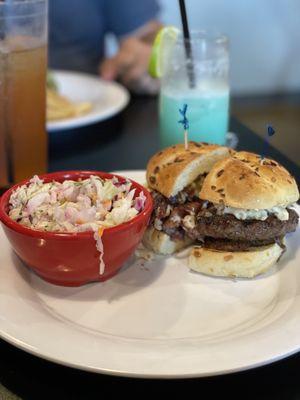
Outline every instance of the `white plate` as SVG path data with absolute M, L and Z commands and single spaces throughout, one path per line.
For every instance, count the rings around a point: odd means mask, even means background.
M 75 102 L 92 102 L 92 110 L 88 113 L 78 117 L 48 122 L 47 129 L 49 132 L 79 127 L 99 122 L 113 116 L 121 111 L 128 104 L 130 96 L 126 88 L 115 82 L 107 82 L 95 76 L 82 73 L 67 71 L 54 71 L 53 75 L 58 84 L 59 92 Z
M 175 257 L 161 258 L 143 265 L 134 260 L 122 269 L 117 276 L 106 282 L 87 285 L 79 288 L 64 288 L 47 284 L 30 271 L 14 256 L 4 235 L 0 229 L 0 334 L 2 338 L 19 347 L 44 358 L 74 367 L 97 372 L 139 377 L 196 377 L 220 374 L 247 369 L 280 359 L 298 351 L 300 347 L 300 268 L 299 231 L 287 238 L 288 251 L 277 266 L 267 274 L 253 280 L 217 279 L 189 272 L 184 253 Z M 122 174 L 143 182 L 144 172 L 123 172 Z

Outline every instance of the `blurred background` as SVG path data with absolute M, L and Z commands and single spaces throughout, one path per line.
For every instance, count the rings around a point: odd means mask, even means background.
M 200 86 L 191 94 L 192 81 L 190 73 L 186 74 L 186 61 L 193 58 L 195 70 L 200 63 L 200 52 L 207 52 L 215 46 L 221 51 L 222 44 L 211 41 L 194 41 L 193 57 L 188 56 L 188 45 L 181 53 L 176 50 L 170 52 L 162 45 L 164 36 L 176 32 L 170 26 L 182 29 L 181 9 L 184 0 L 88 0 L 38 0 L 10 2 L 0 0 L 0 115 L 0 178 L 0 186 L 31 175 L 31 171 L 41 173 L 46 170 L 48 152 L 51 169 L 62 168 L 62 164 L 55 164 L 55 160 L 64 159 L 63 154 L 72 150 L 75 156 L 74 142 L 78 143 L 78 156 L 82 154 L 82 144 L 89 148 L 94 139 L 99 152 L 98 129 L 102 132 L 102 142 L 112 139 L 111 132 L 118 133 L 124 132 L 118 125 L 107 130 L 104 120 L 109 119 L 116 124 L 118 118 L 111 118 L 125 108 L 129 100 L 129 90 L 135 99 L 130 104 L 128 116 L 139 103 L 145 118 L 134 118 L 134 122 L 144 124 L 146 117 L 154 125 L 149 131 L 149 141 L 157 133 L 157 145 L 166 146 L 182 140 L 182 128 L 175 117 L 183 102 L 189 103 L 189 137 L 224 144 L 228 127 L 229 90 L 228 79 L 228 47 L 223 43 L 223 64 L 219 65 L 218 77 L 208 78 L 198 69 Z M 298 129 L 300 122 L 300 0 L 185 0 L 188 24 L 191 31 L 211 31 L 227 35 L 229 39 L 230 77 L 230 106 L 231 122 L 237 121 L 264 138 L 267 125 L 272 125 L 276 133 L 270 140 L 271 145 L 300 167 Z M 240 127 L 231 123 L 231 128 L 237 135 L 228 135 L 237 141 Z M 163 74 L 163 57 L 171 61 Z M 210 55 L 211 66 L 222 58 Z M 47 75 L 47 94 L 45 88 L 47 67 L 53 72 Z M 248 148 L 251 136 L 246 137 L 244 147 Z M 84 165 L 91 165 L 91 158 L 86 158 Z M 158 38 L 153 47 L 153 41 L 160 30 Z M 73 165 L 71 159 L 64 167 Z M 63 131 L 67 131 L 68 135 L 59 135 Z M 49 16 L 46 5 L 47 1 L 49 5 Z M 83 78 L 82 72 L 90 75 Z M 260 143 L 260 137 L 253 135 Z
M 272 123 L 276 128 L 277 134 L 272 138 L 272 142 L 292 159 L 296 163 L 300 164 L 299 157 L 300 143 L 298 139 L 298 133 L 300 122 L 300 0 L 292 0 L 185 0 L 191 29 L 195 30 L 204 29 L 214 29 L 226 34 L 230 38 L 231 82 L 231 113 L 261 136 L 265 134 L 265 124 Z M 158 0 L 161 9 L 159 15 L 160 20 L 165 24 L 181 27 L 179 9 L 173 0 Z M 113 37 L 108 36 L 107 52 L 112 55 L 117 48 Z M 288 135 L 295 139 L 289 141 L 289 146 L 281 146 Z
M 290 148 L 284 149 L 294 161 L 299 163 L 299 157 L 300 143 L 298 138 L 300 122 L 300 0 L 291 0 L 186 0 L 191 29 L 210 28 L 226 33 L 230 39 L 231 79 L 231 89 L 232 95 L 231 110 L 236 117 L 259 134 L 265 135 L 265 123 L 271 122 L 277 129 L 277 133 L 272 140 L 280 148 L 287 134 L 294 137 L 294 142 L 290 140 Z M 167 24 L 172 24 L 180 26 L 180 15 L 172 0 L 160 0 L 162 21 Z
M 253 0 L 249 1 L 241 0 L 187 0 L 186 4 L 191 29 L 215 29 L 228 35 L 230 39 L 231 71 L 231 86 L 233 95 L 258 95 L 273 94 L 285 92 L 296 92 L 300 90 L 300 53 L 299 49 L 300 37 L 299 21 L 300 15 L 300 0 Z M 161 19 L 166 24 L 171 24 L 181 27 L 180 17 L 178 7 L 174 7 L 174 0 L 159 0 L 161 5 Z

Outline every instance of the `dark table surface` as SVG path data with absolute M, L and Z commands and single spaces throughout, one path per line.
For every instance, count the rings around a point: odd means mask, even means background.
M 114 396 L 118 390 L 123 394 L 143 396 L 148 393 L 150 396 L 180 394 L 187 396 L 201 396 L 205 394 L 212 398 L 222 395 L 246 399 L 300 399 L 300 382 L 299 378 L 300 362 L 300 354 L 288 358 L 270 365 L 243 372 L 216 377 L 182 380 L 147 380 L 113 377 L 85 372 L 54 364 L 26 353 L 0 340 L 0 383 L 17 395 L 24 399 L 92 399 L 101 398 L 104 394 Z M 133 100 L 129 107 L 119 116 L 94 126 L 76 131 L 68 131 L 50 134 L 50 170 L 83 169 L 111 170 L 132 169 L 144 169 L 148 158 L 159 149 L 158 126 L 155 99 L 141 98 Z M 236 120 L 232 120 L 230 130 L 238 134 L 238 149 L 245 149 L 260 153 L 264 146 L 260 138 Z M 298 182 L 300 181 L 300 169 L 271 145 L 266 154 L 280 162 L 294 174 Z M 0 390 L 0 400 L 8 398 Z

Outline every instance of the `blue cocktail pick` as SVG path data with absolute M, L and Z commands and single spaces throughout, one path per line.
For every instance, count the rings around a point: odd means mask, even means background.
M 261 161 L 265 158 L 269 145 L 270 139 L 275 133 L 275 129 L 271 126 L 273 125 L 267 125 L 267 132 L 265 138 L 264 137 L 263 150 L 261 156 Z
M 182 119 L 178 121 L 178 123 L 182 124 L 184 128 L 184 134 L 185 150 L 189 149 L 188 148 L 188 136 L 189 122 L 186 116 L 186 114 L 188 106 L 187 104 L 184 104 L 182 109 L 179 109 L 179 111 L 180 115 L 181 113 Z
M 179 109 L 179 112 L 183 118 L 183 119 L 178 121 L 178 123 L 182 124 L 184 128 L 184 130 L 187 130 L 189 127 L 189 123 L 187 118 L 186 115 L 187 110 L 188 106 L 187 104 L 184 104 L 182 109 Z

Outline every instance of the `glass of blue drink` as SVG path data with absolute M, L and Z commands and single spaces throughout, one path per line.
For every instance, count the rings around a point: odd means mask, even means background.
M 206 32 L 192 32 L 188 44 L 179 32 L 176 38 L 170 38 L 170 44 L 166 36 L 162 57 L 164 57 L 159 104 L 160 130 L 161 147 L 183 142 L 183 127 L 177 122 L 180 118 L 179 110 L 184 104 L 188 104 L 187 115 L 189 123 L 188 140 L 221 144 L 225 144 L 229 115 L 229 62 L 228 41 L 225 36 L 210 34 Z M 190 57 L 186 57 L 186 44 L 191 48 Z

